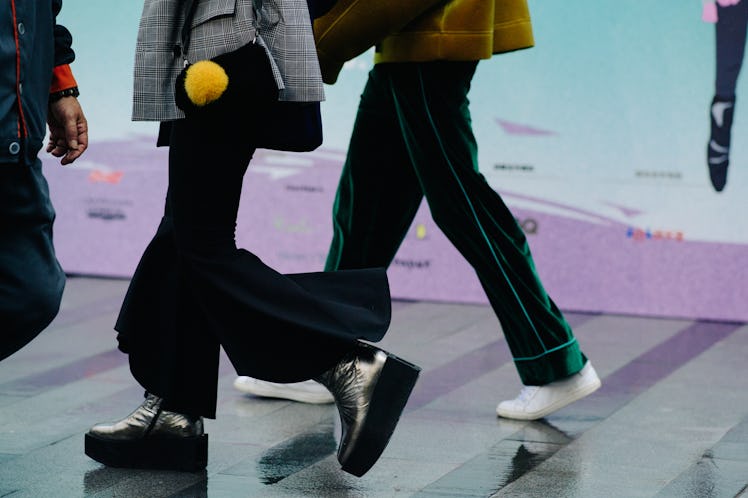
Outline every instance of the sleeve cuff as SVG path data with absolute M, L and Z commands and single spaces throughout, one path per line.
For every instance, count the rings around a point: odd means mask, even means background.
M 50 89 L 50 93 L 55 93 L 78 86 L 71 69 L 68 64 L 61 64 L 63 65 L 56 66 L 53 71 L 52 83 Z

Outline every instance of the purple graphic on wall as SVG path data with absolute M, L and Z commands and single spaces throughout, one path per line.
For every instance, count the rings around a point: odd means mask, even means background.
M 748 276 L 748 249 L 747 245 L 690 241 L 684 232 L 636 225 L 638 210 L 622 205 L 613 206 L 631 219 L 628 223 L 573 207 L 507 191 L 500 192 L 526 233 L 538 270 L 550 294 L 562 309 L 572 310 L 677 317 L 748 321 L 745 287 Z M 86 157 L 66 169 L 51 160 L 44 164 L 57 214 L 55 236 L 59 259 L 67 273 L 130 277 L 161 216 L 167 185 L 167 149 L 155 149 L 153 136 L 126 142 L 92 143 Z M 322 270 L 331 235 L 331 207 L 344 155 L 341 151 L 321 149 L 304 154 L 258 150 L 245 177 L 237 230 L 237 244 L 258 255 L 267 264 L 284 273 Z M 393 298 L 478 303 L 488 302 L 473 271 L 434 224 L 425 205 L 420 210 L 389 272 Z M 221 175 L 219 165 L 205 165 L 205 175 Z
M 510 135 L 527 135 L 531 136 L 556 135 L 554 131 L 546 130 L 524 124 L 517 123 L 497 118 L 496 123 L 502 128 L 504 132 Z

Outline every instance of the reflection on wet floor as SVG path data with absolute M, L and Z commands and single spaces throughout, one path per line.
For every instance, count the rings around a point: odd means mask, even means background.
M 315 430 L 297 435 L 282 443 L 269 449 L 263 453 L 257 463 L 258 474 L 263 484 L 273 484 L 322 460 L 336 453 L 337 443 L 333 431 L 335 427 L 333 423 L 316 425 Z
M 562 446 L 571 442 L 572 438 L 545 420 L 522 423 L 522 428 L 510 436 L 491 447 L 485 453 L 470 460 L 451 473 L 422 490 L 416 497 L 438 496 L 473 496 L 489 496 L 533 470 L 540 464 L 555 454 Z
M 125 356 L 116 351 L 111 326 L 128 282 L 103 279 L 71 279 L 65 296 L 70 301 L 51 328 L 25 349 L 0 364 L 0 497 L 315 497 L 590 497 L 748 497 L 748 391 L 745 387 L 748 325 L 568 313 L 578 338 L 604 382 L 597 393 L 537 422 L 519 422 L 495 417 L 496 402 L 516 395 L 520 383 L 490 307 L 428 303 L 398 303 L 393 312 L 393 329 L 382 345 L 423 367 L 422 375 L 387 450 L 372 470 L 360 479 L 341 472 L 336 457 L 340 426 L 335 408 L 244 396 L 233 390 L 234 371 L 223 356 L 220 370 L 218 417 L 205 423 L 210 439 L 209 468 L 199 474 L 106 468 L 83 455 L 83 434 L 92 424 L 127 415 L 142 399 L 142 389 L 132 382 Z

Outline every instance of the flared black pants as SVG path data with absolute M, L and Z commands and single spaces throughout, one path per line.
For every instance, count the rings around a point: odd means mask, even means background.
M 251 252 L 235 247 L 235 229 L 243 177 L 254 150 L 249 132 L 241 127 L 186 118 L 172 123 L 169 160 L 169 184 L 164 217 L 136 269 L 116 325 L 121 350 L 129 354 L 132 374 L 146 390 L 164 398 L 168 409 L 194 415 L 215 416 L 219 346 L 223 347 L 238 374 L 278 382 L 293 382 L 309 379 L 329 369 L 355 346 L 356 339 L 379 341 L 390 322 L 390 294 L 384 268 L 334 272 L 283 275 L 269 267 Z

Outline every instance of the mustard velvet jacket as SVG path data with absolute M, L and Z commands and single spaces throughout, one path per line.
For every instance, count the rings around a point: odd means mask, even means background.
M 534 43 L 527 0 L 338 0 L 335 6 L 324 16 L 314 22 L 315 39 L 324 82 L 334 83 L 345 62 L 376 46 L 375 62 L 421 62 L 437 60 L 449 60 L 462 61 L 486 59 L 495 54 L 531 47 Z

